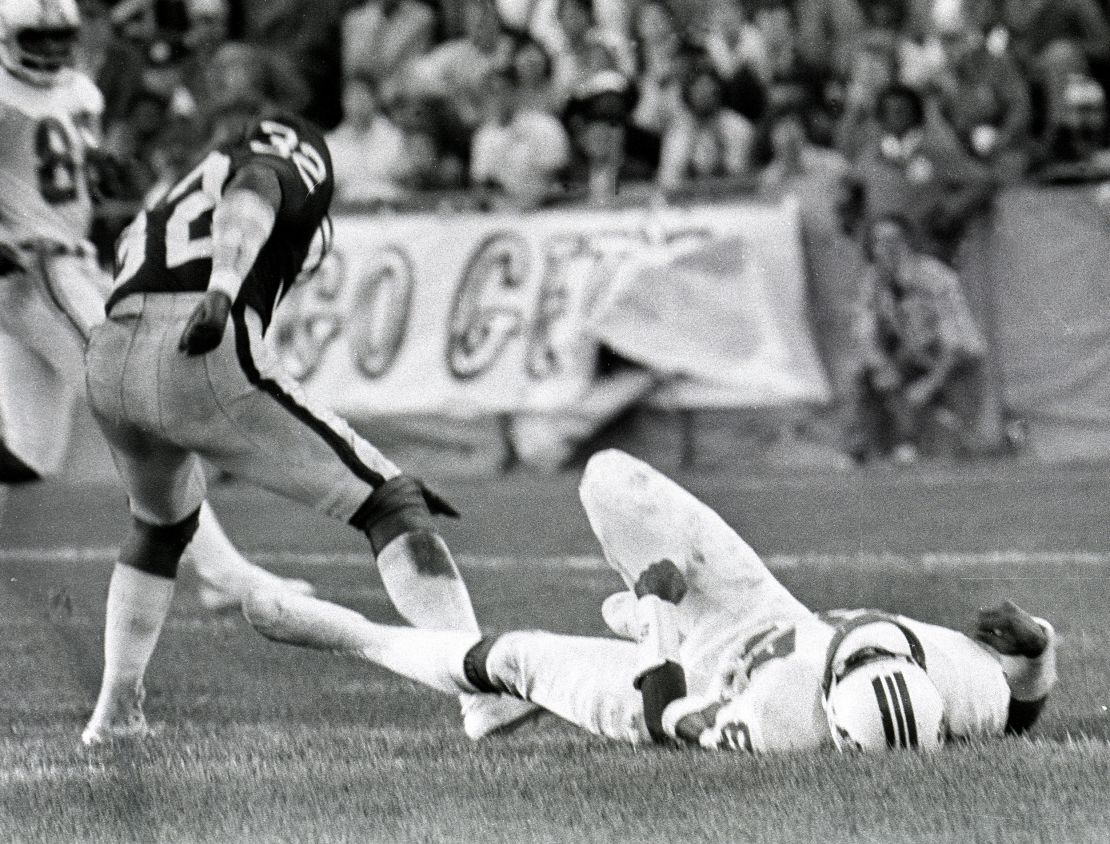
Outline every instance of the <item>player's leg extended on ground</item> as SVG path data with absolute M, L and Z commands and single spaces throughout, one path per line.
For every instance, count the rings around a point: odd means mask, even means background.
M 209 503 L 205 501 L 201 508 L 197 530 L 185 553 L 185 561 L 192 564 L 202 582 L 200 595 L 202 604 L 213 610 L 237 608 L 253 590 L 263 588 L 288 589 L 301 594 L 312 594 L 313 586 L 305 580 L 280 577 L 248 561 L 238 550 L 227 536 Z
M 377 624 L 353 610 L 309 596 L 298 595 L 286 591 L 258 590 L 248 597 L 243 606 L 244 615 L 259 632 L 273 640 L 316 649 L 355 656 L 386 668 L 400 675 L 447 694 L 472 693 L 474 689 L 466 680 L 463 668 L 465 654 L 481 639 L 477 632 L 453 630 L 433 630 Z
M 684 654 L 694 654 L 691 664 L 718 652 L 718 640 L 735 634 L 737 629 L 806 614 L 808 610 L 777 581 L 758 556 L 719 515 L 687 491 L 644 462 L 614 449 L 597 453 L 588 461 L 579 490 L 586 514 L 607 560 L 631 587 L 645 567 L 662 558 L 672 559 L 686 575 L 689 590 L 679 606 L 679 618 L 685 639 Z
M 651 742 L 644 719 L 641 695 L 634 687 L 637 647 L 636 643 L 618 639 L 561 635 L 542 631 L 515 631 L 481 641 L 468 656 L 468 679 L 480 688 L 501 691 L 532 702 L 585 730 L 597 735 L 634 744 Z
M 484 639 L 472 632 L 418 629 L 377 624 L 352 610 L 313 597 L 281 592 L 254 592 L 244 605 L 244 615 L 260 633 L 275 640 L 321 650 L 353 655 L 444 693 L 475 692 L 509 694 L 529 701 L 595 734 L 634 743 L 648 740 L 639 693 L 633 688 L 637 645 L 622 640 L 557 635 L 541 631 L 519 631 Z

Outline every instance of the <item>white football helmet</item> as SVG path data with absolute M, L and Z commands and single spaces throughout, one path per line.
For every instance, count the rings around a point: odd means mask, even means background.
M 945 718 L 943 698 L 925 670 L 924 652 L 919 640 L 908 628 L 894 622 L 874 620 L 839 633 L 831 645 L 823 689 L 823 700 L 832 739 L 839 750 L 867 751 L 903 748 L 928 752 L 940 748 L 945 738 Z M 897 644 L 890 641 L 892 632 L 906 638 Z
M 76 43 L 81 22 L 76 0 L 0 0 L 0 63 L 14 75 L 33 84 L 46 87 L 52 85 L 63 70 L 74 65 Z

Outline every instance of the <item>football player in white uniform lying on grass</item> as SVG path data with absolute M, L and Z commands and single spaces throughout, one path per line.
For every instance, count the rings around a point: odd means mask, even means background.
M 635 744 L 651 741 L 765 753 L 807 750 L 824 746 L 863 750 L 902 747 L 933 751 L 948 738 L 980 738 L 1024 731 L 1035 721 L 1055 681 L 1055 639 L 1052 627 L 1009 602 L 980 612 L 973 638 L 957 631 L 870 609 L 812 613 L 773 577 L 756 554 L 716 513 L 651 467 L 621 452 L 606 451 L 589 460 L 580 488 L 581 499 L 608 561 L 619 571 L 631 590 L 610 597 L 602 607 L 606 622 L 621 638 L 583 637 L 522 630 L 484 639 L 477 634 L 379 625 L 351 610 L 309 597 L 258 590 L 244 605 L 245 615 L 260 632 L 273 639 L 357 656 L 446 693 L 473 692 L 505 693 L 528 700 L 592 733 Z

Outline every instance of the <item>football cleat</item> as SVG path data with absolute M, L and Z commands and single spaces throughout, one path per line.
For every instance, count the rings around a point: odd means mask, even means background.
M 99 745 L 112 740 L 129 740 L 146 738 L 153 735 L 155 731 L 147 723 L 142 706 L 145 694 L 141 679 L 132 686 L 103 697 L 98 701 L 96 709 L 81 735 L 81 743 L 89 747 Z
M 74 65 L 80 18 L 76 0 L 0 0 L 0 63 L 15 76 L 29 83 L 44 87 L 52 85 L 64 70 Z
M 462 710 L 464 731 L 471 740 L 477 741 L 495 735 L 505 735 L 537 720 L 543 712 L 542 708 L 531 702 L 503 695 L 479 694 L 460 695 Z

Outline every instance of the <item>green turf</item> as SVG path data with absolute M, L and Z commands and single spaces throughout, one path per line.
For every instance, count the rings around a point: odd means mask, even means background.
M 462 738 L 454 703 L 357 663 L 266 642 L 235 616 L 214 617 L 199 610 L 186 577 L 149 675 L 147 713 L 162 731 L 143 745 L 79 749 L 76 738 L 92 704 L 98 673 L 106 570 L 30 562 L 7 564 L 0 594 L 0 663 L 6 668 L 0 699 L 0 841 L 506 841 L 786 841 L 1110 841 L 1110 656 L 1107 652 L 1107 571 L 1099 566 L 976 568 L 955 572 L 808 567 L 779 571 L 782 581 L 814 607 L 877 605 L 957 627 L 967 622 L 977 606 L 1007 595 L 1055 622 L 1061 635 L 1060 683 L 1034 739 L 950 748 L 928 760 L 905 754 L 863 759 L 826 755 L 759 760 L 723 754 L 630 749 L 591 738 L 553 721 L 477 747 Z M 571 571 L 549 562 L 520 560 L 496 571 L 486 566 L 467 569 L 476 604 L 491 627 L 537 626 L 601 633 L 598 602 L 619 584 L 609 571 Z M 378 583 L 366 568 L 339 566 L 312 570 L 322 593 L 380 619 L 394 619 Z

